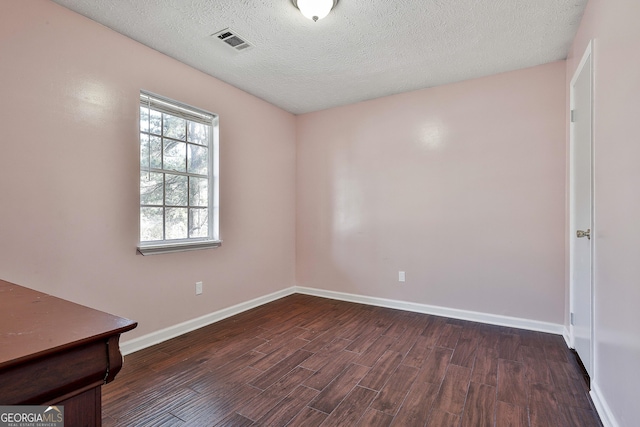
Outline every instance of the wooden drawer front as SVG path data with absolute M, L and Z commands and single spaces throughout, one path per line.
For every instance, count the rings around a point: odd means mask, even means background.
M 105 378 L 108 367 L 108 359 L 106 342 L 99 341 L 63 351 L 43 356 L 37 359 L 13 366 L 0 371 L 0 404 L 8 405 L 23 404 L 40 404 L 94 383 L 101 381 Z

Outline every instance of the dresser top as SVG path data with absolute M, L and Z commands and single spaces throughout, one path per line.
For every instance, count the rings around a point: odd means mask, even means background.
M 116 316 L 21 286 L 0 280 L 0 369 L 2 369 L 50 354 L 96 341 L 103 340 L 130 330 L 137 326 L 137 322 Z

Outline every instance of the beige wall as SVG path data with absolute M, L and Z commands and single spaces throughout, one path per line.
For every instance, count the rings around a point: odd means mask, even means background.
M 178 62 L 46 0 L 0 1 L 0 221 L 0 278 L 11 281 L 139 321 L 139 329 L 124 336 L 126 340 L 294 285 L 295 260 L 295 116 Z M 221 150 L 221 228 L 223 247 L 212 250 L 144 257 L 135 254 L 138 235 L 138 99 L 141 88 L 220 114 Z M 204 295 L 195 297 L 195 281 L 204 281 Z
M 297 123 L 297 285 L 562 324 L 564 319 L 565 147 L 565 61 L 452 85 L 413 92 L 299 116 Z M 406 283 L 398 283 L 398 270 L 406 271 Z
M 594 320 L 595 347 L 593 385 L 597 395 L 609 409 L 613 420 L 621 427 L 637 426 L 640 415 L 637 399 L 640 394 L 640 220 L 640 165 L 640 149 L 638 125 L 640 114 L 640 24 L 640 3 L 636 0 L 590 0 L 567 62 L 567 83 L 572 79 L 589 40 L 594 39 L 594 151 L 595 155 L 594 278 L 595 305 Z

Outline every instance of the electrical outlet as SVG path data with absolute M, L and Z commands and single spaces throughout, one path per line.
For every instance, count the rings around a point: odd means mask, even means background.
M 398 281 L 401 282 L 405 282 L 406 277 L 405 272 L 406 271 L 399 271 L 398 274 Z
M 196 295 L 199 295 L 203 293 L 203 284 L 200 280 L 198 283 L 197 281 L 195 285 Z

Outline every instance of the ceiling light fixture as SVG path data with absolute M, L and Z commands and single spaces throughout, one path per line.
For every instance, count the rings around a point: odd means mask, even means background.
M 305 17 L 312 20 L 316 22 L 320 19 L 322 19 L 328 15 L 338 2 L 338 0 L 292 0 L 293 3 L 300 11 Z

